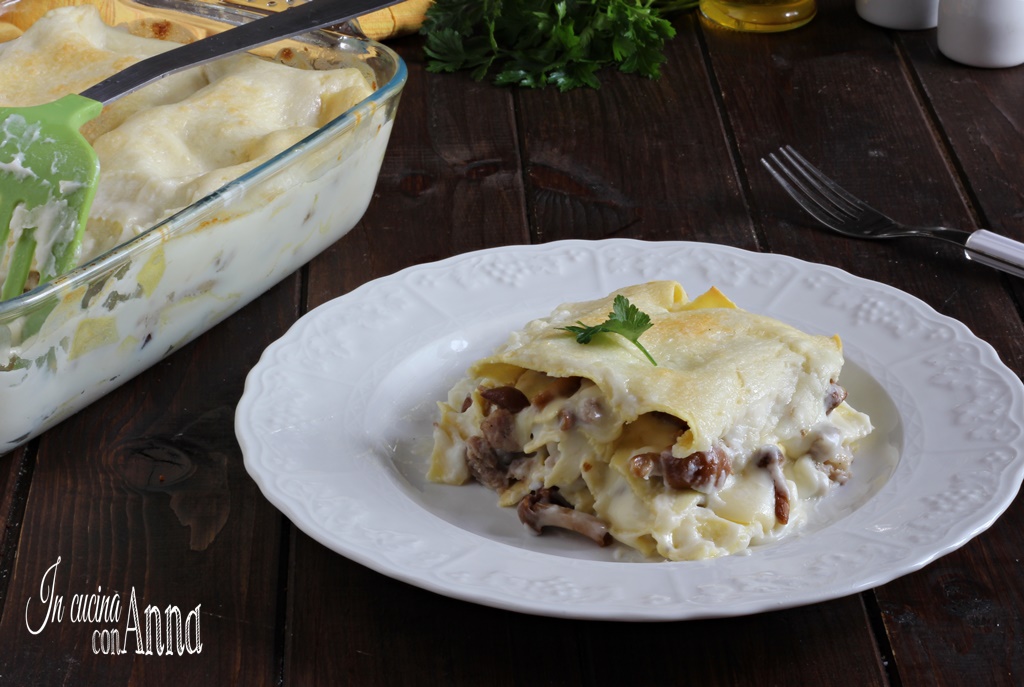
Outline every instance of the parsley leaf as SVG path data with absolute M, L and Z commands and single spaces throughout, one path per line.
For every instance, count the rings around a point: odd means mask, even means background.
M 620 294 L 615 297 L 613 304 L 613 310 L 606 321 L 600 324 L 592 326 L 587 326 L 578 321 L 578 326 L 570 326 L 559 328 L 576 335 L 576 341 L 581 344 L 589 344 L 596 334 L 607 332 L 621 335 L 633 343 L 648 359 L 653 365 L 657 366 L 657 362 L 638 340 L 641 335 L 653 326 L 649 316 L 630 303 L 627 298 Z
M 595 73 L 604 66 L 617 65 L 621 71 L 657 79 L 664 58 L 664 43 L 675 35 L 675 29 L 664 16 L 697 5 L 696 0 L 436 0 L 428 9 L 421 32 L 426 36 L 424 50 L 428 58 L 427 70 L 436 73 L 466 70 L 478 81 L 490 76 L 495 84 L 537 88 L 553 85 L 563 91 L 583 86 L 597 88 L 601 85 Z

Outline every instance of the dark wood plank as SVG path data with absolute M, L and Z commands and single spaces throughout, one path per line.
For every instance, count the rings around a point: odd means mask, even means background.
M 745 617 L 662 624 L 606 624 L 590 623 L 584 626 L 588 652 L 583 663 L 590 668 L 587 684 L 609 684 L 665 685 L 685 674 L 685 684 L 730 685 L 844 684 L 869 686 L 887 684 L 872 636 L 859 629 L 869 621 L 858 596 L 802 608 L 764 613 Z M 663 657 L 667 660 L 616 660 L 627 646 L 638 647 L 640 657 Z M 737 660 L 738 646 L 743 658 Z
M 18 481 L 18 475 L 21 470 L 25 455 L 26 449 L 19 449 L 0 457 L 0 512 L 5 522 L 9 521 L 9 512 L 14 503 L 16 486 Z M 2 545 L 5 530 L 0 530 L 0 545 Z
M 918 106 L 916 88 L 887 32 L 868 30 L 847 3 L 824 1 L 820 17 L 787 40 L 766 42 L 747 35 L 707 31 L 708 42 L 739 152 L 761 228 L 771 250 L 812 261 L 831 264 L 867 278 L 897 286 L 965 324 L 995 346 L 1010 365 L 1019 370 L 1024 362 L 1020 320 L 1006 315 L 1017 310 L 1006 289 L 1006 278 L 991 269 L 965 260 L 960 249 L 944 243 L 906 240 L 883 242 L 858 241 L 836 237 L 822 230 L 785 195 L 761 166 L 758 158 L 790 143 L 856 195 L 907 222 L 973 228 L 976 210 L 961 190 L 961 180 L 929 116 Z
M 578 89 L 563 94 L 554 89 L 518 92 L 530 226 L 535 243 L 563 239 L 641 238 L 651 240 L 695 240 L 729 244 L 750 249 L 756 248 L 754 233 L 733 163 L 696 31 L 696 15 L 691 13 L 676 19 L 677 37 L 668 43 L 661 78 L 656 81 L 604 69 L 600 90 Z
M 472 81 L 464 73 L 435 79 L 426 73 L 419 40 L 414 37 L 392 43 L 406 61 L 410 73 L 373 200 L 358 227 L 316 259 L 310 269 L 309 306 L 313 307 L 370 280 L 407 267 L 482 248 L 529 242 L 525 231 L 520 161 L 510 92 Z
M 995 294 L 1002 286 L 978 265 L 965 265 L 954 246 L 911 241 L 873 242 L 840 239 L 824 233 L 779 188 L 758 161 L 784 144 L 792 145 L 854 193 L 875 206 L 909 221 L 916 219 L 962 225 L 971 219 L 930 123 L 917 106 L 915 90 L 887 33 L 867 29 L 848 3 L 824 1 L 813 24 L 768 42 L 756 36 L 707 30 L 707 40 L 752 197 L 771 250 L 816 262 L 825 262 L 875 280 L 896 285 L 939 306 L 956 297 L 957 289 L 984 288 Z M 934 279 L 938 270 L 959 267 L 967 283 L 952 283 Z
M 962 171 L 966 192 L 978 214 L 978 220 L 982 226 L 1019 240 L 1024 239 L 1024 185 L 1020 183 L 1024 166 L 1024 69 L 980 69 L 964 66 L 947 59 L 938 51 L 935 32 L 908 32 L 898 35 L 899 43 L 906 52 L 929 107 L 934 113 L 950 146 L 955 167 Z
M 922 95 L 947 141 L 951 168 L 957 173 L 972 216 L 956 226 L 967 229 L 985 228 L 1024 242 L 1024 135 L 1024 69 L 976 69 L 957 64 L 938 53 L 935 32 L 898 34 L 922 90 Z M 984 338 L 994 345 L 1009 365 L 1019 372 L 1024 369 L 1017 319 L 1003 314 L 985 318 L 982 324 Z M 1024 280 L 1003 276 L 1002 281 L 1009 286 L 1018 303 L 1024 298 Z M 963 287 L 961 297 L 970 308 L 979 295 Z M 996 273 L 989 272 L 987 281 L 997 281 Z
M 1024 600 L 1021 587 L 1021 560 L 1024 555 L 1024 539 L 1020 524 L 1024 519 L 1024 504 L 1018 499 L 991 529 L 970 542 L 963 548 L 932 563 L 921 571 L 879 588 L 876 593 L 904 686 L 958 686 L 968 675 L 979 684 L 1008 687 L 1020 684 L 1024 668 L 1024 647 L 1019 639 L 1024 625 Z
M 245 375 L 267 344 L 282 333 L 297 311 L 298 281 L 293 277 L 215 329 L 41 437 L 7 603 L 0 624 L 0 675 L 7 684 L 32 685 L 65 684 L 273 684 L 278 671 L 277 622 L 282 516 L 263 499 L 244 470 L 233 432 L 233 414 Z M 176 605 L 184 616 L 199 606 L 201 651 L 162 657 L 145 639 L 145 606 L 152 604 L 161 610 Z M 116 621 L 75 622 L 71 615 L 74 594 L 119 595 L 121 612 Z M 46 617 L 42 599 L 49 586 L 64 600 L 64 617 L 38 630 Z M 130 632 L 130 596 L 135 591 L 144 647 L 155 653 L 137 656 L 137 635 Z M 103 655 L 104 630 L 118 629 L 125 655 Z M 57 562 L 55 581 L 46 573 Z
M 849 5 L 825 1 L 819 19 L 800 34 L 769 44 L 745 36 L 709 33 L 708 40 L 756 207 L 762 211 L 763 231 L 772 250 L 842 267 L 856 274 L 897 286 L 961 321 L 994 346 L 1013 369 L 1022 370 L 1021 323 L 1006 284 L 1015 282 L 985 267 L 965 262 L 957 248 L 918 242 L 874 243 L 849 241 L 812 230 L 812 224 L 758 167 L 758 158 L 782 144 L 790 142 L 859 196 L 905 221 L 975 228 L 975 217 L 991 217 L 1020 207 L 1020 187 L 1005 180 L 1019 178 L 1011 169 L 1022 153 L 1019 131 L 1004 114 L 1024 90 L 1021 74 L 963 72 L 935 52 L 933 31 L 909 36 L 863 27 Z M 1020 635 L 1024 602 L 1016 574 L 1021 552 L 1019 508 L 961 551 L 876 591 L 896 663 L 895 670 L 903 684 L 956 684 L 969 674 L 986 684 L 1010 684 L 1019 680 L 1022 648 L 1005 638 Z M 911 46 L 913 71 L 906 66 L 901 40 Z M 923 107 L 909 107 L 918 98 Z
M 390 579 L 331 552 L 301 533 L 294 540 L 296 585 L 290 585 L 292 597 L 286 682 L 295 684 L 402 685 L 492 685 L 496 687 L 524 684 L 587 685 L 578 663 L 580 628 L 570 621 L 536 618 L 448 599 Z M 331 593 L 312 598 L 303 589 L 331 589 Z
M 0 614 L 2 614 L 6 598 L 6 591 L 15 559 L 21 522 L 24 516 L 25 502 L 33 465 L 31 458 L 37 444 L 33 443 L 0 457 Z
M 411 265 L 489 246 L 528 242 L 523 205 L 522 178 L 510 92 L 474 82 L 464 75 L 437 77 L 426 74 L 417 38 L 395 43 L 408 64 L 410 73 L 373 202 L 358 227 L 318 258 L 309 267 L 308 307 L 313 307 L 369 281 Z M 478 677 L 488 675 L 490 663 L 474 666 L 437 665 L 438 657 L 427 658 L 408 621 L 384 613 L 384 598 L 398 588 L 408 601 L 390 607 L 401 615 L 426 620 L 436 611 L 421 608 L 421 599 L 431 595 L 392 582 L 326 551 L 296 533 L 290 568 L 285 684 L 377 684 L 389 676 L 398 684 L 441 684 L 439 676 L 479 669 Z M 432 619 L 415 629 L 416 633 L 434 632 L 437 624 Z
M 1020 525 L 1024 520 L 1024 507 L 1018 499 L 992 529 L 955 553 L 937 561 L 919 573 L 878 589 L 878 596 L 905 685 L 957 684 L 962 675 L 972 675 L 979 684 L 1017 685 L 1024 670 L 1024 644 L 1008 639 L 1024 635 L 1024 595 L 1019 570 L 1024 548 Z M 1024 69 L 982 70 L 961 66 L 943 57 L 937 50 L 934 32 L 897 34 L 897 41 L 908 56 L 923 93 L 949 145 L 952 167 L 958 171 L 975 220 L 966 227 L 982 226 L 1019 240 L 1024 239 L 1024 185 L 1020 184 L 1024 167 L 1024 111 Z M 1004 360 L 1020 374 L 1024 367 L 1020 355 L 1018 318 L 1004 314 L 987 319 L 974 331 L 997 347 Z M 1020 279 L 1003 277 L 1019 300 L 1023 293 Z
M 288 675 L 295 684 L 408 685 L 611 685 L 658 685 L 682 683 L 722 685 L 833 684 L 869 685 L 886 685 L 870 635 L 852 630 L 851 620 L 866 623 L 865 611 L 856 596 L 808 608 L 766 613 L 742 618 L 687 622 L 651 623 L 588 622 L 526 615 L 452 600 L 385 577 L 337 555 L 300 533 L 295 540 L 296 566 L 306 568 L 303 587 L 293 587 L 295 632 L 289 633 L 289 656 L 297 660 Z M 298 631 L 307 626 L 331 627 L 331 634 Z M 311 595 L 309 589 L 331 589 L 331 594 Z M 851 659 L 836 664 L 837 655 L 845 652 Z

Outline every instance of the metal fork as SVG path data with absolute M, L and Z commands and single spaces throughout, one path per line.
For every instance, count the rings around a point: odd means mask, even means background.
M 966 258 L 1024 278 L 1024 244 L 983 229 L 972 232 L 944 227 L 921 227 L 904 225 L 881 213 L 848 192 L 825 175 L 788 145 L 760 160 L 774 178 L 803 209 L 825 226 L 842 235 L 858 238 L 875 239 L 910 237 L 924 237 L 940 239 L 964 247 Z

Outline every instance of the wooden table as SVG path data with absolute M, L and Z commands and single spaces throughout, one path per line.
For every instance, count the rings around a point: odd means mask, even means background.
M 374 201 L 358 227 L 321 256 L 227 321 L 61 425 L 0 460 L 0 683 L 7 685 L 229 684 L 342 685 L 680 684 L 1007 685 L 1024 682 L 1024 508 L 1019 498 L 989 531 L 923 569 L 870 591 L 810 606 L 738 618 L 649 624 L 575 621 L 529 616 L 452 600 L 379 575 L 313 542 L 270 505 L 245 471 L 231 423 L 245 377 L 264 349 L 310 308 L 401 268 L 491 246 L 612 237 L 713 242 L 825 263 L 904 290 L 965 324 L 1019 374 L 1024 368 L 1023 282 L 964 260 L 955 246 L 913 241 L 874 243 L 839 239 L 818 230 L 760 167 L 759 157 L 790 143 L 872 203 L 910 220 L 993 230 L 1024 240 L 1024 68 L 988 71 L 958 66 L 937 53 L 935 31 L 889 32 L 858 20 L 851 0 L 821 0 L 820 15 L 806 28 L 775 36 L 712 31 L 692 13 L 679 17 L 660 81 L 604 72 L 600 91 L 514 91 L 474 82 L 463 75 L 427 74 L 418 36 L 395 41 L 411 72 Z M 50 569 L 56 595 L 139 594 L 138 604 L 177 605 L 184 615 L 200 606 L 202 651 L 186 656 L 104 655 L 92 623 L 53 623 L 34 635 L 25 619 L 28 603 L 38 603 Z

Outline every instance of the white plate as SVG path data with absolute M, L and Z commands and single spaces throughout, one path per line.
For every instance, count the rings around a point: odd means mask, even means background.
M 268 349 L 248 377 L 236 415 L 236 431 L 247 469 L 268 499 L 306 533 L 333 550 L 382 573 L 438 593 L 491 606 L 559 617 L 630 620 L 667 620 L 747 614 L 832 599 L 877 586 L 923 566 L 985 530 L 1011 502 L 1024 478 L 1022 450 L 1024 387 L 988 344 L 910 295 L 830 267 L 713 244 L 610 240 L 561 242 L 486 250 L 411 268 L 367 284 L 310 312 Z M 528 534 L 511 509 L 498 509 L 493 494 L 477 485 L 443 486 L 424 481 L 436 404 L 469 365 L 530 319 L 547 315 L 558 303 L 598 298 L 619 287 L 654 279 L 676 279 L 693 297 L 714 283 L 745 309 L 776 317 L 810 332 L 842 335 L 847 362 L 842 379 L 853 406 L 870 414 L 877 429 L 855 460 L 853 478 L 822 501 L 809 525 L 794 536 L 752 549 L 749 554 L 696 562 L 632 562 L 617 549 L 598 549 L 579 537 Z

